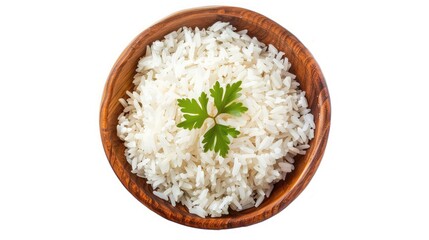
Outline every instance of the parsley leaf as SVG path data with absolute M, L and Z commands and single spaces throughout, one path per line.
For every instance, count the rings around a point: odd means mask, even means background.
M 239 102 L 235 102 L 233 103 L 232 103 L 226 107 L 224 109 L 222 113 L 227 113 L 235 116 L 239 116 L 243 113 L 247 111 L 248 109 L 247 107 L 243 106 L 243 104 Z
M 231 103 L 242 95 L 238 92 L 242 90 L 241 85 L 241 80 L 233 84 L 227 84 L 224 95 L 224 89 L 220 87 L 219 82 L 216 82 L 214 86 L 210 91 L 210 95 L 214 98 L 214 102 L 216 107 L 218 111 L 218 115 L 222 113 L 227 113 L 239 116 L 248 109 L 240 103 Z
M 201 105 L 201 107 L 195 99 L 184 98 L 182 99 L 178 99 L 178 104 L 181 109 L 182 113 L 189 113 L 184 115 L 185 121 L 181 122 L 176 126 L 186 129 L 201 128 L 204 122 L 209 116 L 207 112 L 207 108 L 208 100 L 207 94 L 203 92 L 198 99 Z
M 220 86 L 219 82 L 216 82 L 210 92 L 210 96 L 213 97 L 214 103 L 218 113 L 214 116 L 209 115 L 207 111 L 208 99 L 207 94 L 203 92 L 198 99 L 199 104 L 196 99 L 183 98 L 178 100 L 178 104 L 184 114 L 185 120 L 179 123 L 177 126 L 188 130 L 201 128 L 207 118 L 213 118 L 215 125 L 204 134 L 202 143 L 205 152 L 212 150 L 219 153 L 221 157 L 226 157 L 229 150 L 229 145 L 231 141 L 229 137 L 235 138 L 241 133 L 233 127 L 216 123 L 216 117 L 222 114 L 228 114 L 236 116 L 239 116 L 249 109 L 240 102 L 233 102 L 240 97 L 241 85 L 241 80 L 233 84 L 227 84 L 225 89 Z
M 209 150 L 214 150 L 215 152 L 219 152 L 220 156 L 225 157 L 226 157 L 227 154 L 229 150 L 230 139 L 228 138 L 228 134 L 229 135 L 234 138 L 236 138 L 240 133 L 240 132 L 233 128 L 229 126 L 227 126 L 220 124 L 216 124 L 204 134 L 202 143 L 203 143 L 204 152 L 207 152 Z

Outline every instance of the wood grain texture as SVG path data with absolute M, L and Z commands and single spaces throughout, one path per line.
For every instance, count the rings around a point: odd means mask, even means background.
M 165 218 L 178 223 L 193 227 L 211 229 L 221 229 L 238 227 L 250 225 L 267 219 L 281 211 L 293 201 L 303 190 L 312 178 L 320 163 L 326 146 L 330 127 L 330 115 L 331 111 L 329 93 L 322 72 L 312 55 L 297 38 L 288 31 L 273 21 L 262 15 L 242 8 L 220 6 L 218 7 L 206 7 L 182 11 L 169 16 L 139 34 L 122 53 L 113 67 L 106 83 L 101 103 L 100 120 L 100 132 L 104 149 L 110 164 L 119 179 L 132 195 L 153 211 Z M 184 206 L 173 207 L 170 203 L 153 196 L 152 189 L 144 180 L 131 173 L 131 167 L 125 160 L 123 142 L 118 138 L 116 133 L 117 117 L 123 109 L 117 99 L 126 96 L 126 90 L 133 90 L 132 81 L 139 58 L 145 54 L 145 47 L 154 41 L 162 39 L 164 35 L 183 26 L 205 28 L 219 20 L 229 22 L 239 30 L 247 29 L 250 36 L 254 36 L 266 44 L 272 44 L 278 49 L 283 52 L 292 64 L 291 72 L 297 75 L 297 79 L 306 93 L 309 105 L 314 116 L 316 125 L 315 137 L 311 142 L 306 155 L 297 157 L 294 171 L 286 176 L 286 180 L 276 184 L 271 196 L 258 207 L 239 212 L 232 211 L 229 215 L 218 218 L 203 218 L 190 214 Z

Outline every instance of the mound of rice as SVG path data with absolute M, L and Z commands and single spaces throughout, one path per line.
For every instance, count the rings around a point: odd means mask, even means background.
M 291 66 L 284 54 L 271 45 L 266 45 L 247 35 L 247 30 L 236 32 L 234 27 L 225 22 L 217 22 L 207 29 L 192 29 L 185 27 L 166 35 L 162 41 L 155 41 L 152 45 L 147 47 L 146 55 L 140 59 L 134 80 L 135 88 L 133 92 L 127 92 L 128 99 L 119 99 L 125 110 L 120 114 L 117 129 L 118 136 L 125 142 L 127 161 L 131 164 L 133 173 L 147 179 L 147 183 L 152 185 L 155 195 L 170 202 L 174 206 L 178 203 L 185 205 L 190 212 L 201 217 L 218 217 L 232 209 L 237 211 L 259 206 L 265 198 L 269 197 L 275 183 L 285 178 L 287 174 L 293 170 L 294 156 L 298 154 L 304 154 L 309 146 L 308 142 L 313 138 L 315 125 L 303 91 L 298 88 L 299 84 L 288 70 Z M 183 116 L 177 104 L 179 98 L 197 98 L 203 91 L 207 93 L 215 82 L 219 81 L 222 87 L 240 80 L 243 82 L 240 100 L 249 110 L 240 117 L 226 115 L 217 119 L 219 123 L 233 126 L 242 133 L 232 140 L 227 158 L 223 158 L 212 151 L 204 152 L 201 141 L 204 134 L 211 126 L 212 121 L 206 121 L 201 129 L 187 130 L 177 127 Z M 209 100 L 209 111 L 213 114 L 214 109 L 212 99 Z

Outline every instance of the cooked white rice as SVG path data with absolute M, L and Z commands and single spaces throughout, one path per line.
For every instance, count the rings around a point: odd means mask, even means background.
M 166 35 L 162 41 L 155 41 L 152 45 L 147 47 L 146 56 L 140 59 L 134 80 L 135 90 L 126 94 L 130 97 L 119 101 L 124 107 L 124 111 L 120 114 L 117 129 L 118 135 L 125 143 L 127 161 L 132 165 L 132 172 L 146 179 L 152 186 L 156 196 L 170 202 L 174 206 L 178 203 L 184 204 L 190 212 L 201 217 L 211 216 L 216 217 L 227 214 L 230 208 L 237 211 L 259 206 L 270 194 L 275 183 L 285 178 L 287 173 L 293 171 L 294 155 L 304 154 L 309 146 L 308 141 L 313 138 L 315 125 L 303 91 L 298 88 L 299 84 L 292 73 L 287 72 L 291 65 L 281 52 L 271 45 L 266 45 L 247 35 L 247 30 L 235 32 L 236 28 L 225 22 L 217 22 L 207 29 L 193 29 L 185 27 Z M 211 121 L 206 121 L 201 129 L 187 130 L 176 126 L 182 119 L 182 113 L 177 104 L 178 98 L 197 98 L 203 91 L 207 93 L 215 82 L 219 81 L 222 86 L 242 80 L 242 95 L 238 100 L 249 109 L 241 117 L 221 115 L 217 118 L 218 122 L 234 127 L 242 133 L 232 140 L 227 158 L 223 158 L 213 151 L 203 152 L 202 137 L 210 127 Z M 212 98 L 209 102 L 209 112 L 214 112 Z

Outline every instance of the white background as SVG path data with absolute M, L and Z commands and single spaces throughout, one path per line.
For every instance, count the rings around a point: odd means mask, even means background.
M 267 234 L 272 238 L 299 239 L 428 239 L 429 211 L 428 137 L 429 25 L 428 7 L 416 1 L 354 1 L 204 1 L 139 1 L 0 1 L 0 127 L 0 161 L 0 239 L 147 239 L 149 235 L 156 233 L 174 239 L 267 239 Z M 129 42 L 139 33 L 156 21 L 178 10 L 205 5 L 233 5 L 251 9 L 267 16 L 294 33 L 311 51 L 320 65 L 326 78 L 332 100 L 332 128 L 324 158 L 313 180 L 301 195 L 281 213 L 261 223 L 248 227 L 230 230 L 210 231 L 190 228 L 168 221 L 149 210 L 128 193 L 116 177 L 106 159 L 99 135 L 99 106 L 105 81 L 114 62 Z

